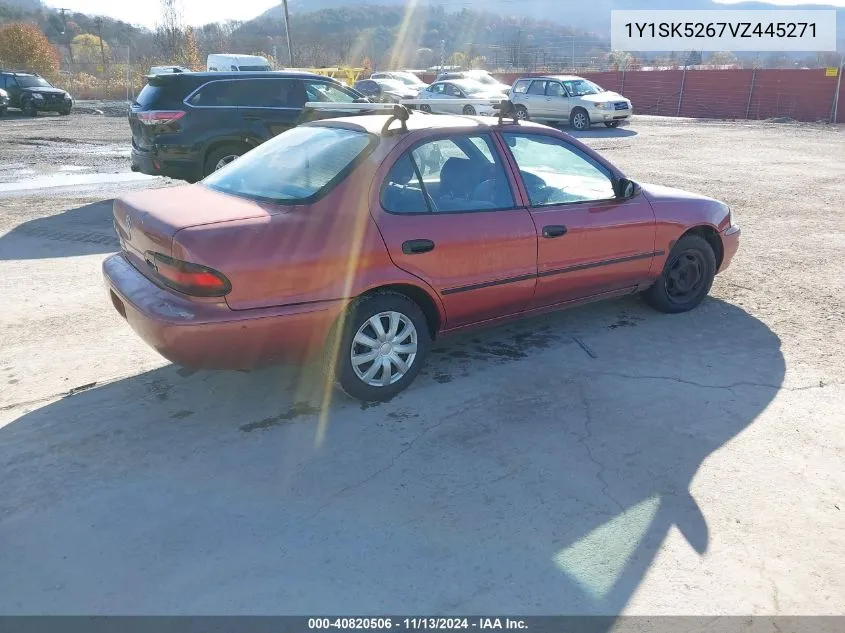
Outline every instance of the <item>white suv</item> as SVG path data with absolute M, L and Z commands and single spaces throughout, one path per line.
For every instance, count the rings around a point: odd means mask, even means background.
M 617 127 L 621 122 L 630 118 L 633 112 L 631 101 L 617 93 L 605 90 L 596 84 L 584 78 L 568 75 L 536 77 L 518 79 L 513 85 L 510 92 L 510 98 L 516 107 L 518 118 L 552 122 L 568 121 L 575 130 L 586 130 L 594 123 L 603 123 L 608 127 Z

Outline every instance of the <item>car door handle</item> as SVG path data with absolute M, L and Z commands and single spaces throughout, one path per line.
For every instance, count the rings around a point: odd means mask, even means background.
M 567 233 L 567 227 L 562 225 L 548 225 L 543 228 L 543 237 L 548 238 L 553 238 L 562 236 Z
M 432 251 L 434 249 L 435 245 L 433 241 L 426 239 L 414 239 L 403 242 L 402 247 L 403 254 L 418 254 Z

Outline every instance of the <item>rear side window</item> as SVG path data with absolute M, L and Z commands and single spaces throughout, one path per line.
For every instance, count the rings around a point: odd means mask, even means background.
M 242 82 L 232 81 L 214 81 L 204 85 L 196 92 L 191 97 L 188 101 L 191 106 L 208 107 L 232 107 L 238 105 L 238 98 L 242 90 L 239 84 Z
M 146 109 L 156 109 L 177 107 L 182 101 L 189 91 L 188 88 L 179 82 L 163 82 L 160 84 L 147 84 L 138 95 L 135 100 L 136 104 Z
M 547 81 L 536 81 L 536 80 L 532 82 L 527 94 L 540 95 L 544 95 L 545 93 Z
M 313 126 L 302 126 L 284 132 L 257 147 L 206 178 L 203 183 L 215 190 L 255 200 L 288 203 L 308 203 L 331 191 L 377 143 L 376 138 L 364 132 L 340 128 Z
M 518 80 L 514 85 L 512 90 L 516 94 L 522 94 L 526 93 L 530 84 L 530 80 Z

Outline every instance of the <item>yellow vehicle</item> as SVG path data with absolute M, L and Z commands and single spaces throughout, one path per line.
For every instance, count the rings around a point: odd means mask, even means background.
M 313 73 L 339 80 L 347 85 L 351 86 L 365 70 L 364 68 L 342 67 L 328 67 L 326 68 L 297 68 L 288 70 L 299 70 Z

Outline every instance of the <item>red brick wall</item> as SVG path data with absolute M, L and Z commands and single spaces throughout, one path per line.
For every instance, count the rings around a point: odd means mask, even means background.
M 752 119 L 765 119 L 775 117 L 789 117 L 802 121 L 828 121 L 831 114 L 837 78 L 825 76 L 825 69 L 760 69 L 755 72 L 751 70 L 700 70 L 640 71 L 587 73 L 580 74 L 607 89 L 622 93 L 632 101 L 635 113 L 655 115 L 731 119 Z M 837 122 L 845 122 L 845 80 L 840 89 Z M 495 76 L 505 83 L 511 84 L 519 77 L 532 76 L 531 73 L 500 73 Z M 423 80 L 429 82 L 434 80 L 434 75 L 426 75 Z

